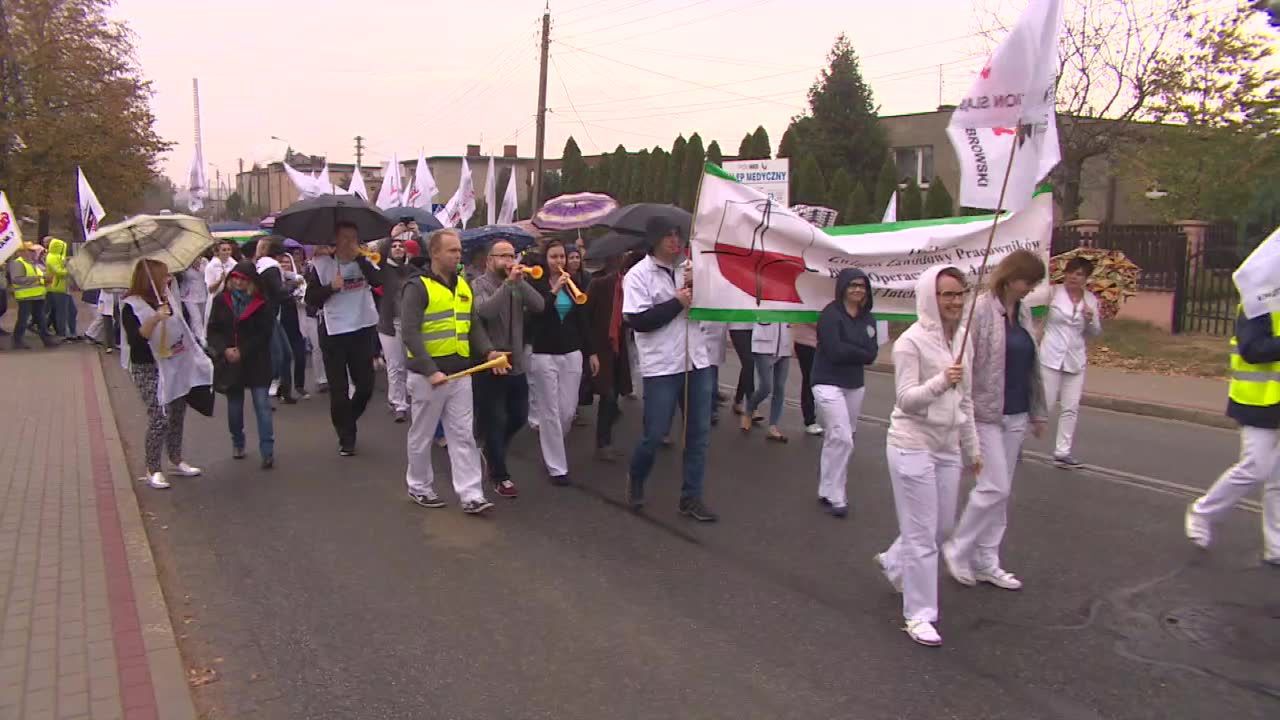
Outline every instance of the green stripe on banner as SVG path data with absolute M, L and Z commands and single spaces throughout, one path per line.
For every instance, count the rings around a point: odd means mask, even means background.
M 736 177 L 729 173 L 719 166 L 718 166 L 709 162 L 704 163 L 704 171 L 708 174 L 736 183 L 737 181 Z
M 856 235 L 892 232 L 915 228 L 980 223 L 990 223 L 994 215 L 980 215 L 904 221 L 885 223 L 839 226 L 824 228 L 824 232 L 833 236 Z
M 816 323 L 821 311 L 799 310 L 761 310 L 739 309 L 691 308 L 688 315 L 692 320 L 719 322 L 775 322 Z M 895 322 L 915 322 L 916 314 L 882 313 L 871 313 L 876 320 Z M 1032 316 L 1043 317 L 1047 312 L 1047 306 L 1037 306 L 1032 308 Z

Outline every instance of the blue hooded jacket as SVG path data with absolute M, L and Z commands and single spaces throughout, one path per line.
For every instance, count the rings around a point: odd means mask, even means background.
M 812 371 L 812 385 L 829 385 L 849 389 L 861 388 L 864 384 L 864 366 L 875 362 L 879 348 L 875 320 L 871 314 L 873 302 L 870 282 L 863 270 L 850 268 L 840 272 L 836 280 L 835 299 L 821 311 L 817 326 L 817 348 Z M 855 279 L 862 279 L 868 286 L 860 312 L 856 317 L 849 314 L 845 307 L 844 299 L 846 290 Z

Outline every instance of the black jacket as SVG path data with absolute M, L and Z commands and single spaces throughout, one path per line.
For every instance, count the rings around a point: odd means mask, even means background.
M 824 307 L 820 314 L 817 326 L 817 345 L 811 376 L 812 385 L 830 385 L 843 388 L 856 389 L 864 386 L 864 366 L 875 362 L 879 348 L 875 322 L 871 312 L 873 304 L 870 283 L 864 272 L 858 269 L 845 269 L 840 272 L 836 281 L 835 300 Z M 868 289 L 857 317 L 850 315 L 845 307 L 844 298 L 847 288 L 854 279 L 863 279 Z
M 1280 361 L 1280 337 L 1273 335 L 1271 315 L 1265 314 L 1250 320 L 1242 313 L 1237 317 L 1235 335 L 1237 342 L 1237 351 L 1245 362 L 1252 364 L 1262 364 Z M 1270 429 L 1280 428 L 1280 405 L 1266 406 L 1255 406 L 1243 405 L 1229 399 L 1226 415 L 1246 426 Z
M 589 316 L 585 305 L 573 304 L 569 312 L 562 320 L 555 306 L 556 298 L 550 290 L 549 276 L 534 282 L 534 287 L 544 299 L 544 307 L 542 312 L 532 316 L 532 347 L 534 353 L 560 355 L 581 351 L 584 357 L 594 354 L 589 329 Z
M 274 374 L 271 362 L 270 344 L 275 325 L 269 304 L 260 292 L 253 297 L 243 312 L 237 317 L 233 310 L 230 289 L 224 289 L 212 302 L 206 342 L 214 358 L 214 388 L 220 392 L 248 387 L 268 387 Z M 224 350 L 232 347 L 240 349 L 240 360 L 237 364 L 228 362 Z M 242 272 L 247 263 L 241 263 L 235 270 Z

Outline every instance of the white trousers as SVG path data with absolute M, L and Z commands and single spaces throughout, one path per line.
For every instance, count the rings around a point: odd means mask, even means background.
M 935 622 L 939 619 L 938 594 L 938 547 L 950 534 L 955 524 L 962 461 L 958 452 L 931 452 L 924 450 L 906 450 L 887 445 L 886 452 L 900 534 L 884 555 L 884 568 L 890 579 L 903 587 L 903 611 L 905 619 Z
M 320 348 L 318 329 L 318 319 L 307 315 L 303 312 L 300 318 L 301 329 L 311 348 L 311 354 L 312 374 L 317 384 L 327 384 L 327 377 Z
M 1007 507 L 1018 458 L 1029 422 L 1028 413 L 1003 416 L 1001 424 L 977 423 L 976 426 L 983 463 L 951 541 L 957 561 L 977 571 L 989 571 L 1000 567 L 999 548 L 1007 527 Z
M 1280 430 L 1243 426 L 1241 430 L 1241 459 L 1223 473 L 1206 494 L 1193 503 L 1192 512 L 1212 523 L 1219 520 L 1255 487 L 1262 484 L 1264 559 L 1273 562 L 1280 561 Z
M 819 498 L 825 498 L 835 507 L 847 507 L 846 489 L 848 466 L 855 448 L 855 433 L 866 388 L 848 389 L 830 385 L 814 385 L 812 390 L 820 422 L 825 431 L 820 460 L 820 479 L 818 492 Z
M 536 394 L 533 390 L 531 372 L 528 380 L 530 385 L 529 398 L 528 424 L 537 431 L 540 418 L 540 401 Z M 532 359 L 533 355 L 531 346 L 527 345 L 524 348 L 522 357 L 523 365 L 527 372 L 532 366 Z
M 385 360 L 388 382 L 387 401 L 394 411 L 407 411 L 411 408 L 407 397 L 406 382 L 406 357 L 403 343 L 399 334 L 393 335 L 378 334 Z
M 577 408 L 579 387 L 582 375 L 582 355 L 579 350 L 564 355 L 544 354 L 532 354 L 528 372 L 531 394 L 537 400 L 530 404 L 536 408 L 539 427 L 539 439 L 545 466 L 552 477 L 562 476 L 568 474 L 568 464 L 565 448 L 565 434 L 571 429 L 572 419 Z
M 1085 372 L 1083 368 L 1077 373 L 1070 373 L 1049 368 L 1042 365 L 1041 370 L 1047 408 L 1051 411 L 1055 403 L 1060 402 L 1061 408 L 1056 431 L 1055 457 L 1070 455 L 1074 436 L 1085 379 Z
M 432 463 L 432 447 L 437 424 L 442 423 L 448 440 L 448 451 L 454 488 L 461 502 L 483 499 L 480 453 L 474 439 L 471 377 L 463 377 L 433 387 L 425 377 L 417 373 L 410 373 L 407 383 L 411 398 L 411 424 L 407 435 L 408 461 L 406 480 L 410 492 L 421 494 L 432 490 L 434 479 Z

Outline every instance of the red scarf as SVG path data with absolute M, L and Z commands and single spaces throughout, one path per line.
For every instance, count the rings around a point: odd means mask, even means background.
M 619 355 L 621 350 L 621 337 L 623 294 L 623 275 L 619 272 L 614 275 L 615 285 L 613 295 L 613 304 L 611 312 L 609 328 L 609 340 L 615 355 Z

